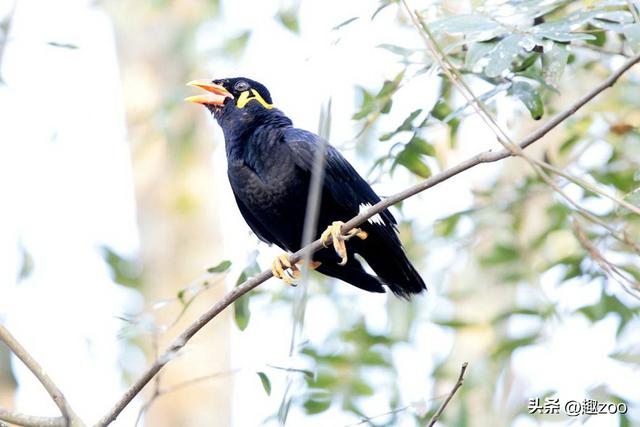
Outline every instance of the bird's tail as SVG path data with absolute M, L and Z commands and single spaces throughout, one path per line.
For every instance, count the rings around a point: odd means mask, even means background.
M 350 258 L 346 265 L 342 266 L 339 265 L 334 262 L 324 262 L 317 269 L 318 272 L 344 281 L 359 288 L 370 292 L 383 293 L 385 292 L 384 288 L 377 277 L 371 275 L 365 272 L 360 263 L 356 259 Z
M 414 294 L 418 294 L 426 290 L 425 283 L 407 257 L 403 249 L 400 245 L 375 244 L 367 239 L 362 246 L 363 251 L 358 251 L 377 275 L 379 279 L 397 296 L 408 299 Z M 376 236 L 369 235 L 374 238 L 374 240 Z

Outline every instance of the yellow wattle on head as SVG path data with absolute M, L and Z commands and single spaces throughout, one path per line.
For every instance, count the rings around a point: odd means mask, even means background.
M 243 109 L 249 101 L 254 100 L 258 101 L 264 108 L 269 109 L 274 108 L 272 104 L 267 103 L 258 92 L 254 89 L 250 89 L 241 93 L 236 103 L 237 108 Z

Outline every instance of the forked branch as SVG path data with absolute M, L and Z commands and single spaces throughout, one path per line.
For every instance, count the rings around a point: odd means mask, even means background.
M 45 371 L 27 351 L 3 325 L 0 325 L 0 341 L 4 342 L 8 347 L 25 365 L 34 375 L 43 386 L 60 411 L 62 415 L 61 417 L 39 417 L 26 415 L 2 408 L 0 408 L 0 419 L 6 421 L 25 426 L 49 426 L 53 427 L 62 426 L 83 427 L 84 423 L 80 419 L 75 413 L 71 407 L 63 394 Z

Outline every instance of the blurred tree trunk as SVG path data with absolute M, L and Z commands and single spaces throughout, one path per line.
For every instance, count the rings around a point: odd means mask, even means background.
M 183 104 L 185 82 L 193 78 L 190 55 L 193 44 L 192 36 L 199 23 L 215 12 L 209 2 L 195 1 L 191 8 L 170 3 L 107 3 L 117 25 L 119 51 L 132 150 L 141 236 L 142 256 L 145 268 L 144 292 L 150 302 L 174 297 L 209 267 L 222 259 L 223 255 L 214 182 L 222 175 L 213 173 L 211 159 L 212 145 L 208 136 L 195 137 L 192 125 L 201 112 L 190 105 Z M 194 384 L 159 398 L 146 416 L 146 425 L 161 426 L 230 426 L 230 375 Z M 208 326 L 192 340 L 192 344 L 161 372 L 161 387 L 168 388 L 177 383 L 202 376 L 229 371 L 229 340 L 228 317 L 224 315 Z M 224 282 L 200 295 L 177 324 L 159 336 L 159 347 L 161 351 L 175 335 L 224 294 Z M 181 310 L 180 304 L 176 302 L 155 312 L 159 325 L 171 325 Z

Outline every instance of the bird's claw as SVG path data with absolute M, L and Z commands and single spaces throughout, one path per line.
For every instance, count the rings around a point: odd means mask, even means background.
M 281 254 L 272 263 L 271 269 L 273 276 L 282 280 L 289 285 L 293 286 L 297 285 L 296 281 L 301 277 L 300 265 L 304 263 L 303 261 L 293 264 L 290 262 L 287 254 Z M 310 269 L 315 270 L 321 265 L 321 262 L 315 261 L 311 261 L 309 267 Z
M 348 256 L 345 242 L 355 236 L 363 240 L 368 237 L 368 233 L 358 228 L 354 228 L 350 230 L 344 236 L 341 232 L 341 228 L 345 224 L 341 221 L 334 221 L 321 235 L 321 240 L 325 248 L 327 245 L 331 238 L 336 254 L 342 259 L 339 265 L 345 265 L 348 260 Z
M 296 264 L 292 264 L 289 260 L 287 254 L 281 254 L 274 260 L 272 264 L 271 269 L 273 276 L 280 279 L 290 286 L 296 286 L 296 281 L 300 276 L 300 272 Z

